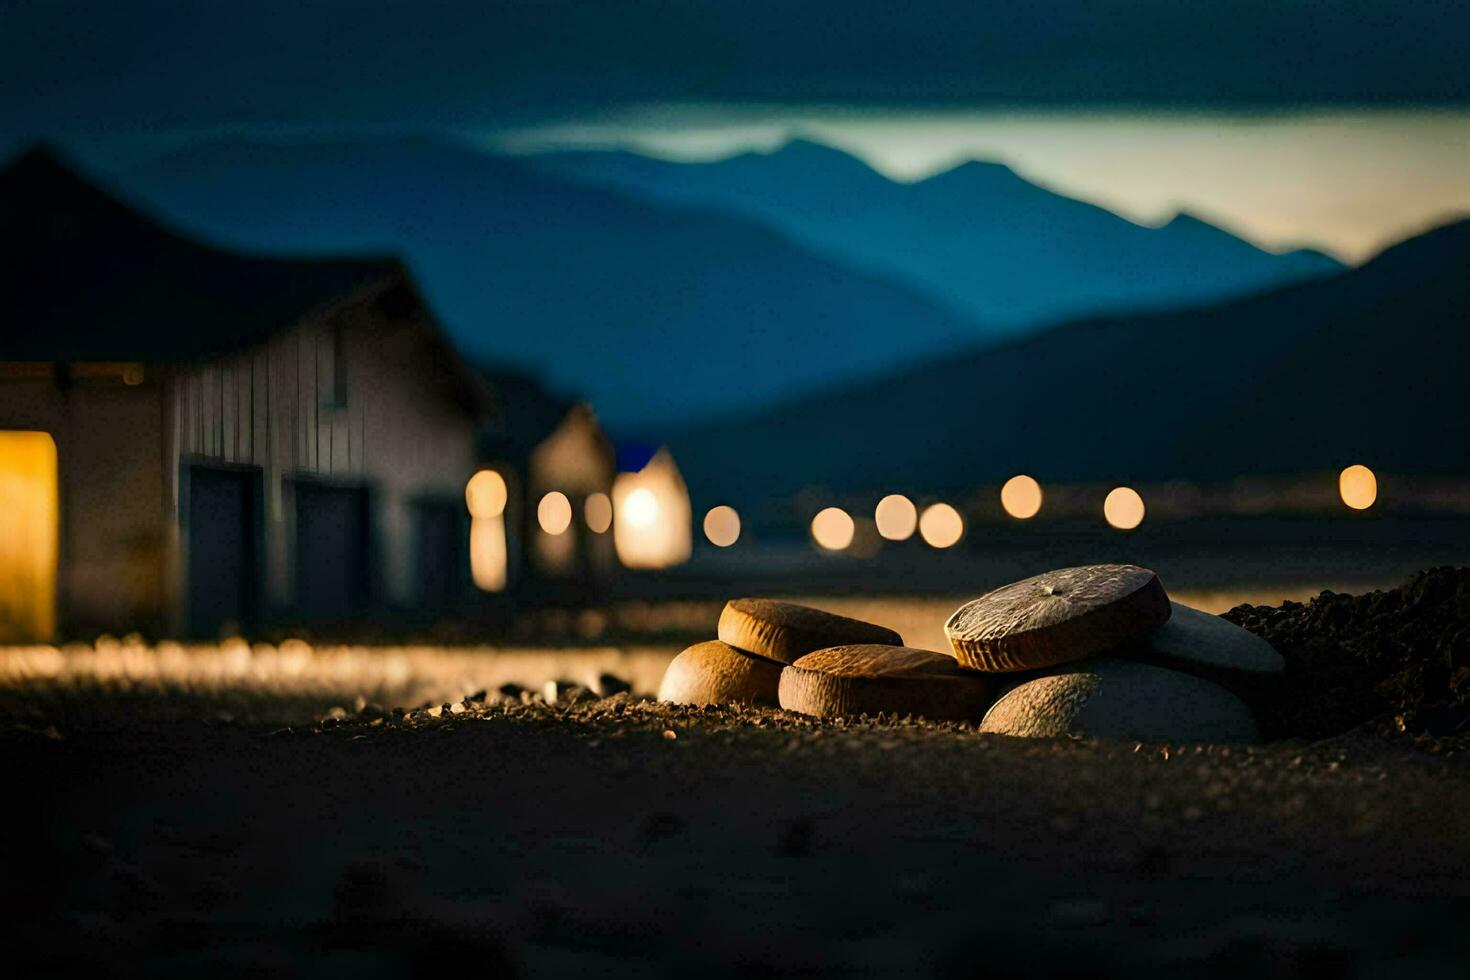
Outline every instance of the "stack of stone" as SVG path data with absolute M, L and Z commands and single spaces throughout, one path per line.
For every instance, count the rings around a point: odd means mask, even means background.
M 1133 565 L 1094 565 L 1052 571 L 1002 587 L 961 606 L 944 626 L 959 663 L 1010 679 L 981 721 L 981 731 L 1032 737 L 1078 734 L 1152 741 L 1253 741 L 1258 734 L 1252 711 L 1230 690 L 1245 691 L 1268 683 L 1285 669 L 1282 658 L 1266 641 L 1220 618 L 1170 600 L 1154 572 Z
M 884 713 L 960 719 L 978 717 L 994 699 L 994 684 L 989 678 L 963 670 L 952 656 L 904 647 L 902 637 L 891 629 L 797 604 L 765 599 L 736 599 L 727 603 L 718 622 L 718 640 L 697 644 L 683 651 L 667 668 L 659 693 L 660 700 L 692 704 L 739 702 L 768 705 L 820 716 L 835 716 Z
M 721 612 L 717 640 L 690 646 L 669 665 L 661 686 L 659 700 L 693 704 L 740 702 L 769 705 L 816 716 L 913 715 L 945 720 L 979 720 L 981 731 L 1030 737 L 1078 734 L 1145 740 L 1248 741 L 1257 737 L 1251 709 L 1234 693 L 1267 683 L 1284 668 L 1281 656 L 1263 640 L 1219 618 L 1171 601 L 1153 571 L 1129 565 L 1094 565 L 1052 571 L 997 589 L 961 606 L 944 626 L 954 655 L 904 647 L 900 635 L 884 627 L 790 603 L 759 599 L 732 599 Z

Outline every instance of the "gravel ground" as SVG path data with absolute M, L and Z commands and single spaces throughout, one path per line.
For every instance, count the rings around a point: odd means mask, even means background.
M 973 726 L 888 718 L 827 723 L 776 710 L 670 707 L 626 692 L 601 698 L 576 685 L 556 689 L 554 702 L 500 681 L 526 671 L 625 668 L 643 690 L 672 648 L 487 655 L 466 650 L 227 644 L 195 650 L 112 641 L 73 650 L 12 650 L 0 658 L 0 775 L 8 792 L 0 866 L 11 975 L 57 975 L 83 966 L 96 975 L 400 976 L 471 970 L 492 976 L 801 974 L 1046 976 L 1461 977 L 1470 972 L 1470 731 L 1470 571 L 1438 568 L 1390 592 L 1233 609 L 1229 617 L 1270 638 L 1288 660 L 1285 681 L 1252 699 L 1286 737 L 1257 746 L 1018 740 L 978 733 Z M 408 711 L 352 702 L 352 689 L 400 705 L 440 692 L 455 702 Z
M 98 973 L 400 976 L 466 968 L 498 976 L 784 973 L 902 975 L 1464 976 L 1470 941 L 1462 925 L 1470 908 L 1470 772 L 1463 743 L 1372 728 L 1312 743 L 1289 741 L 1254 747 L 1011 740 L 960 726 L 897 720 L 825 723 L 778 711 L 671 708 L 624 695 L 569 704 L 489 700 L 403 714 L 375 709 L 289 729 L 221 719 L 185 721 L 177 706 L 159 713 L 80 691 L 21 717 L 18 703 L 1 704 L 0 757 L 13 825 L 2 841 L 12 961 L 34 976 L 85 963 Z

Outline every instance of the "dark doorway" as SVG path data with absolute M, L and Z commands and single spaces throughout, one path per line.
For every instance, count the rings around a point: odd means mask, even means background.
M 456 606 L 463 596 L 468 578 L 468 525 L 463 501 L 457 498 L 422 500 L 414 502 L 414 542 L 413 589 L 416 603 L 424 610 L 442 611 Z
M 298 482 L 294 486 L 296 530 L 295 583 L 298 611 L 305 618 L 316 621 L 340 621 L 358 617 L 367 610 L 371 596 L 370 514 L 369 495 L 367 488 Z
M 186 467 L 187 629 L 193 636 L 218 637 L 224 630 L 250 628 L 255 624 L 259 587 L 259 547 L 258 518 L 261 484 L 260 470 L 248 467 L 228 468 L 190 464 Z

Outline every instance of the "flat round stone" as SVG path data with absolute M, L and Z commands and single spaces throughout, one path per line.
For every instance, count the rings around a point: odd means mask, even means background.
M 1270 643 L 1258 636 L 1222 618 L 1172 601 L 1172 613 L 1168 621 L 1133 644 L 1120 651 L 1119 655 L 1185 671 L 1197 668 L 1234 671 L 1257 675 L 1281 674 L 1286 662 Z
M 859 644 L 903 645 L 902 637 L 891 629 L 798 604 L 768 599 L 741 598 L 730 600 L 723 609 L 718 626 L 718 639 L 739 649 L 788 664 L 812 651 L 840 645 Z
M 667 667 L 659 688 L 658 701 L 696 705 L 730 703 L 747 703 L 775 706 L 782 665 L 773 661 L 753 655 L 716 640 L 696 644 L 682 651 Z
M 778 698 L 783 708 L 805 714 L 828 717 L 886 714 L 899 716 L 914 715 L 939 720 L 972 720 L 980 717 L 993 700 L 996 684 L 992 677 L 962 670 L 952 657 L 930 651 L 887 645 L 859 644 L 823 649 L 803 656 L 782 671 Z
M 960 606 L 944 626 L 959 664 L 976 671 L 1005 672 L 1038 669 L 1093 656 L 1137 639 L 1168 621 L 1171 610 L 1169 600 L 1154 571 L 1131 565 L 1105 564 L 1059 569 L 1006 585 Z
M 1259 736 L 1254 717 L 1246 704 L 1219 685 L 1191 675 L 1129 660 L 1098 658 L 1019 684 L 1003 694 L 986 713 L 979 727 L 982 732 L 1022 737 L 1057 737 L 1075 735 L 1157 742 L 1255 742 Z

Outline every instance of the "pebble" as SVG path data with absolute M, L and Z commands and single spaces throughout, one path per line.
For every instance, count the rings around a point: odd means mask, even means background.
M 1119 655 L 1186 671 L 1197 666 L 1261 675 L 1281 674 L 1286 662 L 1270 643 L 1258 636 L 1222 618 L 1176 602 L 1171 602 L 1172 613 L 1167 621 L 1138 642 L 1123 649 Z
M 981 720 L 981 732 L 1026 737 L 1055 737 L 1078 735 L 1150 742 L 1253 742 L 1259 737 L 1251 710 L 1232 694 L 1215 684 L 1187 674 L 1130 661 L 1099 658 L 1018 685 L 1002 695 Z

